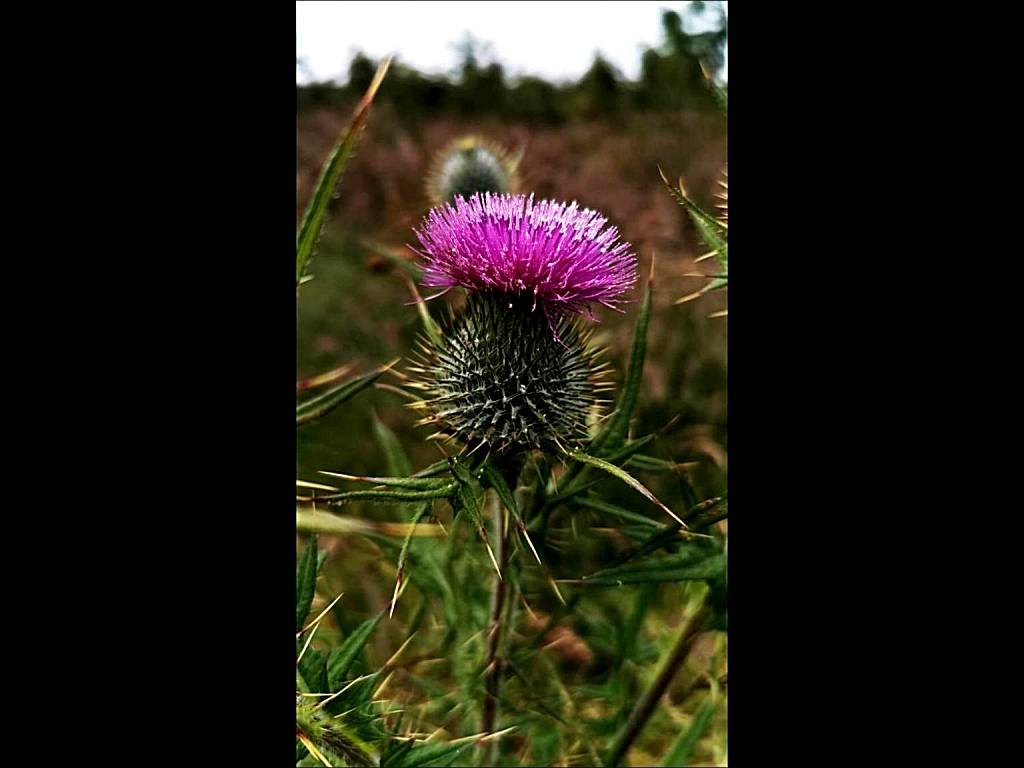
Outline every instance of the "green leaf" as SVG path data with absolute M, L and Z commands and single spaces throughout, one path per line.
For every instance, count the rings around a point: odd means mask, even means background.
M 300 670 L 297 667 L 296 672 L 296 686 L 297 690 L 306 693 L 310 693 L 312 692 L 309 685 L 306 682 L 302 675 Z
M 299 559 L 297 567 L 297 617 L 296 632 L 301 630 L 308 615 L 313 599 L 317 574 L 317 537 L 313 534 L 309 540 Z
M 618 449 L 609 453 L 603 458 L 610 463 L 621 466 L 628 462 L 633 456 L 652 442 L 656 436 L 652 434 L 636 440 L 632 441 Z
M 673 555 L 653 557 L 629 563 L 625 565 L 601 570 L 580 580 L 583 585 L 608 586 L 616 586 L 626 584 L 691 580 L 709 580 L 721 577 L 725 571 L 725 556 L 717 545 L 707 542 L 694 541 L 681 543 L 679 552 Z
M 370 500 L 380 502 L 398 502 L 419 501 L 429 499 L 450 497 L 458 486 L 453 483 L 424 490 L 403 490 L 399 491 L 375 490 L 354 491 L 317 497 L 317 501 L 323 502 L 333 505 L 337 505 L 356 500 Z
M 304 680 L 310 688 L 310 692 L 326 692 L 326 656 L 323 652 L 308 646 L 298 664 L 298 668 Z M 297 642 L 296 654 L 300 653 L 305 642 L 305 638 L 299 638 Z
M 550 508 L 558 504 L 565 502 L 594 485 L 596 481 L 589 481 L 585 479 L 588 471 L 581 463 L 575 462 L 561 480 L 562 488 L 561 492 L 548 498 L 545 503 L 545 508 Z M 608 454 L 604 459 L 609 463 L 622 466 L 627 463 L 631 457 L 655 439 L 655 435 L 648 435 L 642 438 L 635 440 Z
M 688 209 L 696 227 L 706 245 L 716 251 L 716 258 L 722 269 L 723 273 L 728 274 L 727 241 L 713 225 L 708 222 L 708 215 L 701 211 L 702 216 L 698 216 L 693 210 Z
M 465 510 L 475 528 L 480 531 L 483 531 L 483 519 L 480 505 L 480 501 L 474 488 L 470 484 L 465 484 L 458 487 L 456 498 L 458 502 L 459 508 Z
M 411 476 L 414 477 L 430 477 L 440 475 L 447 471 L 450 471 L 450 462 L 446 459 L 442 459 L 418 471 Z
M 400 768 L 405 765 L 405 758 L 412 749 L 415 743 L 414 739 L 400 740 L 396 732 L 393 739 L 388 742 L 388 746 L 382 758 L 381 764 L 381 768 Z M 403 716 L 399 714 L 399 719 Z
M 647 584 L 638 588 L 633 608 L 623 624 L 621 630 L 617 635 L 618 657 L 617 661 L 620 667 L 622 662 L 627 660 L 637 662 L 637 648 L 645 615 L 656 597 L 659 587 L 655 584 Z
M 389 610 L 389 617 L 393 612 L 395 604 L 397 600 L 400 589 L 409 548 L 415 532 L 415 526 L 425 517 L 431 512 L 431 504 L 428 502 L 417 509 L 411 521 L 411 526 L 404 540 L 398 557 L 396 573 L 396 583 L 392 600 Z
M 728 517 L 728 494 L 706 500 L 695 505 L 689 509 L 685 517 L 692 529 L 704 528 Z
M 338 536 L 363 535 L 369 536 L 380 535 L 386 536 L 388 524 L 366 519 L 296 506 L 296 530 L 302 532 L 328 534 Z
M 649 472 L 670 472 L 674 474 L 682 492 L 687 506 L 691 507 L 697 503 L 697 496 L 685 474 L 682 470 L 685 465 L 669 460 L 642 454 L 635 454 L 623 463 L 615 462 L 626 468 Z
M 664 527 L 660 527 L 656 532 L 650 533 L 641 541 L 637 547 L 619 556 L 608 567 L 617 567 L 625 563 L 644 556 L 679 541 L 680 526 L 676 523 Z
M 449 457 L 448 462 L 449 468 L 453 475 L 459 483 L 471 485 L 475 483 L 475 478 L 465 462 L 460 461 L 455 457 Z
M 400 763 L 396 758 L 383 764 L 381 768 L 423 768 L 430 766 L 447 765 L 463 751 L 472 746 L 472 742 L 454 743 L 437 742 L 413 747 L 409 752 L 402 755 Z
M 728 225 L 725 221 L 715 218 L 701 208 L 687 196 L 680 180 L 678 189 L 672 186 L 659 167 L 659 172 L 670 193 L 687 212 L 707 246 L 715 250 L 717 259 L 726 277 L 728 272 L 727 239 Z M 727 282 L 727 278 L 723 278 L 723 284 Z M 713 287 L 705 290 L 714 290 Z
M 637 523 L 646 527 L 661 528 L 661 524 L 654 520 L 646 516 L 613 504 L 592 496 L 586 496 L 577 500 L 576 503 L 580 506 L 615 516 L 623 520 Z
M 712 216 L 702 209 L 686 195 L 685 191 L 680 182 L 679 188 L 673 187 L 659 167 L 659 172 L 663 181 L 674 198 L 694 217 L 703 221 L 706 226 L 716 232 L 718 236 L 724 235 L 728 229 L 727 223 Z
M 483 475 L 490 486 L 494 488 L 500 500 L 516 519 L 521 519 L 519 509 L 513 494 L 501 472 L 495 467 L 489 463 L 484 465 L 483 470 Z
M 412 474 L 412 466 L 408 457 L 394 433 L 380 420 L 374 410 L 372 414 L 372 423 L 375 439 L 385 455 L 387 464 L 387 470 L 389 474 L 398 477 L 405 477 Z
M 621 447 L 625 441 L 628 431 L 629 423 L 636 405 L 641 385 L 646 347 L 646 336 L 651 314 L 652 300 L 652 285 L 649 281 L 643 297 L 635 330 L 629 368 L 615 411 L 592 441 L 589 447 L 590 452 L 606 454 Z
M 715 277 L 706 287 L 706 292 L 709 292 L 722 289 L 728 287 L 728 281 L 727 277 Z
M 709 699 L 702 702 L 688 728 L 682 731 L 661 764 L 664 768 L 686 765 L 707 728 L 715 712 L 716 706 Z
M 638 454 L 631 456 L 626 465 L 642 471 L 659 472 L 676 472 L 680 470 L 679 463 L 666 459 L 659 458 L 644 454 Z
M 357 108 L 353 120 L 324 165 L 297 233 L 297 288 L 303 277 L 305 270 L 317 244 L 326 216 L 329 203 L 341 178 L 361 130 L 365 126 L 373 99 L 390 65 L 391 57 L 387 57 L 379 66 L 375 76 Z
M 653 493 L 631 475 L 623 469 L 603 460 L 579 451 L 574 451 L 569 454 L 573 459 L 598 468 L 612 475 L 638 492 L 665 512 L 682 525 L 682 520 L 677 516 L 664 504 L 655 497 Z
M 346 676 L 353 663 L 364 647 L 377 624 L 385 613 L 381 612 L 374 617 L 365 621 L 350 634 L 340 647 L 333 649 L 328 656 L 327 665 L 327 682 L 332 693 L 341 689 L 346 681 Z
M 329 472 L 323 471 L 322 474 L 360 482 L 412 490 L 428 490 L 440 488 L 446 485 L 452 485 L 451 481 L 440 478 L 404 477 L 379 477 L 350 475 L 342 473 Z M 320 500 L 335 497 L 326 495 L 316 498 Z
M 451 461 L 451 469 L 459 485 L 456 495 L 456 516 L 461 509 L 466 512 L 486 548 L 487 552 L 496 571 L 501 575 L 500 569 L 484 525 L 478 492 L 482 491 L 482 487 L 472 476 L 471 471 L 454 457 Z
M 297 427 L 320 418 L 371 385 L 398 361 L 397 359 L 371 372 L 355 378 L 330 390 L 324 394 L 300 404 L 296 407 Z

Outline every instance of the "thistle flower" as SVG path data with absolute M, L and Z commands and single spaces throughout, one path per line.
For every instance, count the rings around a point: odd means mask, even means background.
M 427 178 L 427 193 L 434 206 L 453 202 L 459 196 L 469 199 L 475 193 L 491 192 L 500 194 L 517 192 L 519 183 L 518 170 L 519 157 L 510 155 L 506 149 L 497 144 L 476 136 L 468 136 L 454 141 L 436 155 Z
M 460 440 L 468 449 L 509 450 L 565 448 L 586 438 L 589 421 L 601 403 L 603 366 L 575 314 L 590 315 L 589 304 L 597 303 L 614 308 L 636 281 L 636 259 L 627 243 L 618 243 L 618 231 L 596 212 L 553 201 L 533 202 L 533 197 L 483 194 L 432 210 L 417 233 L 427 263 L 423 285 L 447 288 L 462 286 L 470 290 L 466 306 L 442 320 L 440 338 L 420 340 L 424 356 L 412 371 L 420 377 L 412 384 L 426 395 L 414 407 L 430 411 L 423 421 L 441 426 L 437 436 Z
M 623 301 L 620 297 L 634 286 L 636 279 L 636 258 L 627 242 L 619 242 L 616 227 L 605 227 L 607 220 L 597 212 L 570 204 L 547 200 L 535 204 L 532 196 L 483 194 L 468 199 L 456 198 L 455 204 L 433 209 L 417 232 L 426 262 L 424 286 L 449 288 L 459 285 L 472 291 L 531 296 L 534 308 L 539 304 L 551 321 L 570 312 L 591 315 L 589 305 L 595 303 L 614 308 Z

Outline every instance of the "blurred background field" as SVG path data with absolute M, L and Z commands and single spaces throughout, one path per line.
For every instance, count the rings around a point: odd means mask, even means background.
M 458 68 L 448 76 L 424 74 L 403 62 L 401 49 L 376 98 L 369 121 L 343 177 L 297 309 L 297 382 L 347 364 L 358 374 L 398 357 L 401 372 L 421 325 L 402 272 L 383 254 L 412 259 L 413 231 L 429 208 L 424 179 L 435 154 L 454 139 L 474 133 L 521 153 L 521 191 L 601 210 L 637 251 L 641 277 L 633 297 L 638 299 L 654 260 L 654 301 L 643 386 L 636 415 L 636 433 L 661 432 L 650 454 L 686 464 L 686 478 L 701 499 L 725 493 L 727 478 L 727 318 L 708 316 L 727 307 L 725 291 L 682 304 L 673 303 L 707 282 L 686 273 L 715 273 L 714 261 L 694 262 L 707 249 L 659 177 L 658 166 L 674 181 L 681 176 L 692 199 L 711 211 L 727 159 L 727 120 L 710 94 L 701 65 L 721 81 L 726 33 L 720 2 L 666 5 L 658 45 L 642 53 L 639 78 L 630 80 L 599 56 L 578 80 L 558 83 L 505 75 L 504 63 L 487 55 L 486 29 L 460 41 Z M 551 659 L 577 702 L 579 722 L 622 721 L 614 706 L 625 707 L 649 678 L 693 589 L 686 583 L 591 592 L 579 599 L 576 615 L 557 624 Z M 375 418 L 395 435 L 416 470 L 441 458 L 401 396 L 386 388 L 374 388 L 319 421 L 300 428 L 297 440 L 297 478 L 332 483 L 317 470 L 373 475 L 389 474 Z M 301 216 L 322 164 L 346 126 L 378 63 L 360 54 L 349 63 L 347 81 L 297 84 L 296 223 Z M 327 644 L 388 604 L 395 577 L 395 552 L 358 537 L 322 537 L 321 546 L 331 552 L 314 612 L 325 604 L 329 590 L 345 591 L 344 610 L 333 613 L 336 626 L 319 638 Z M 724 655 L 724 633 L 707 633 L 699 639 L 669 694 L 673 705 L 658 711 L 631 754 L 634 764 L 657 764 L 682 726 L 693 718 L 712 657 Z M 558 578 L 576 578 L 622 548 L 614 535 L 584 538 L 568 520 L 545 555 Z M 597 333 L 618 385 L 626 369 L 637 309 L 635 302 L 621 315 L 601 308 Z M 392 622 L 381 624 L 368 648 L 369 663 L 382 663 L 402 644 L 419 598 L 407 597 Z M 691 764 L 725 764 L 725 711 L 721 708 Z M 556 737 L 546 746 L 542 727 L 518 747 L 526 759 L 561 765 Z M 640 473 L 644 482 L 673 509 L 685 498 L 676 475 Z M 408 511 L 369 504 L 351 504 L 344 513 L 373 520 L 402 520 Z M 441 709 L 424 708 L 419 715 L 454 736 L 473 732 Z M 424 692 L 407 669 L 391 684 L 422 704 L 441 694 Z M 522 614 L 523 638 L 540 630 L 544 621 Z M 538 616 L 558 612 L 549 595 L 531 606 Z M 494 576 L 482 560 L 481 583 Z M 626 489 L 608 493 L 635 503 Z M 380 383 L 399 384 L 386 375 Z

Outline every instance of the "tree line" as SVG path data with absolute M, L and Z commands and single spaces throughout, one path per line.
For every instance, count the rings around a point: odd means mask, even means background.
M 614 117 L 630 110 L 664 110 L 685 108 L 703 111 L 716 109 L 715 98 L 705 79 L 718 76 L 724 66 L 728 23 L 719 3 L 689 3 L 686 13 L 707 17 L 711 6 L 717 6 L 717 16 L 709 31 L 691 32 L 685 16 L 670 10 L 662 14 L 663 45 L 643 51 L 640 78 L 631 82 L 598 53 L 588 71 L 576 83 L 556 84 L 534 76 L 508 78 L 499 62 L 481 62 L 481 45 L 470 37 L 460 45 L 460 64 L 455 78 L 426 75 L 396 60 L 388 74 L 387 87 L 378 94 L 378 102 L 388 101 L 405 117 L 420 118 L 435 114 L 492 115 L 520 121 L 553 124 L 579 118 Z M 352 60 L 345 85 L 328 82 L 297 86 L 297 111 L 326 106 L 347 106 L 362 95 L 372 79 L 378 63 L 361 53 Z

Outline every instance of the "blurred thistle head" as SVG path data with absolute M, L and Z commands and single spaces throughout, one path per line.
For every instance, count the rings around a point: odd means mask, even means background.
M 531 297 L 534 307 L 540 306 L 552 321 L 568 313 L 590 314 L 590 304 L 597 303 L 616 309 L 636 281 L 636 257 L 629 243 L 618 241 L 618 230 L 597 212 L 570 204 L 547 200 L 534 204 L 533 196 L 482 194 L 469 199 L 457 198 L 454 204 L 432 209 L 417 232 L 426 264 L 424 286 L 448 288 L 461 285 L 469 290 Z
M 518 171 L 519 155 L 513 156 L 503 147 L 480 137 L 468 136 L 454 141 L 436 155 L 427 178 L 427 193 L 433 205 L 453 202 L 459 196 L 469 199 L 475 193 L 490 192 L 500 194 L 517 192 L 519 183 Z
M 432 210 L 418 234 L 426 264 L 424 285 L 446 289 L 459 285 L 470 291 L 465 307 L 454 311 L 441 323 L 440 338 L 421 340 L 422 359 L 412 371 L 419 376 L 413 384 L 425 397 L 412 406 L 429 412 L 422 422 L 440 426 L 437 436 L 460 441 L 470 452 L 482 448 L 499 453 L 532 449 L 566 448 L 586 439 L 590 420 L 600 407 L 599 393 L 608 388 L 602 379 L 604 366 L 597 364 L 599 352 L 593 348 L 577 314 L 590 315 L 589 304 L 596 303 L 615 308 L 636 281 L 636 259 L 628 243 L 619 243 L 617 230 L 596 212 L 549 200 L 534 205 L 533 197 L 483 194 Z

